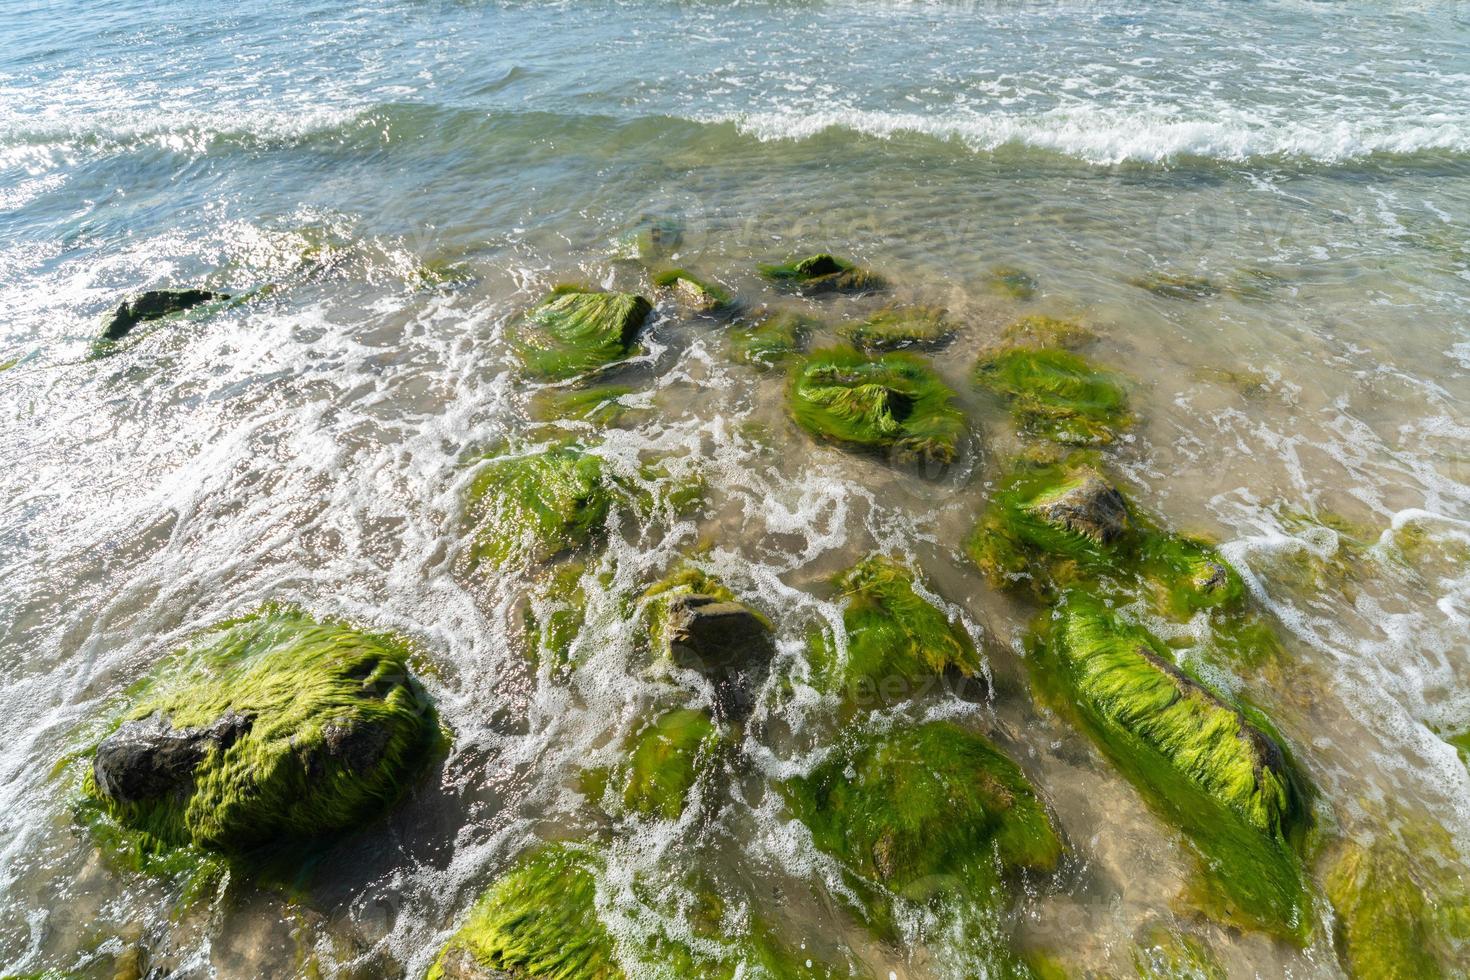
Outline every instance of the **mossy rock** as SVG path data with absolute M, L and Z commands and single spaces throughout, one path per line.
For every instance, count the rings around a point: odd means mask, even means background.
M 624 400 L 638 391 L 631 386 L 614 384 L 595 384 L 568 388 L 550 387 L 538 391 L 531 399 L 531 416 L 538 421 L 577 420 L 604 426 L 617 425 L 637 410 L 630 407 Z
M 467 508 L 474 530 L 468 557 L 473 565 L 488 563 L 500 569 L 519 564 L 537 564 L 583 547 L 602 530 L 618 492 L 615 482 L 605 474 L 603 460 L 569 444 L 522 455 L 503 456 L 490 460 L 473 479 L 467 495 Z
M 1057 349 L 1074 350 L 1096 340 L 1096 334 L 1085 326 L 1075 321 L 1042 315 L 1032 315 L 1013 321 L 1004 328 L 1001 335 L 1001 348 Z
M 880 936 L 892 930 L 891 897 L 957 910 L 961 905 L 993 909 L 1005 902 L 1004 877 L 1021 871 L 1050 872 L 1057 867 L 1063 848 L 1039 799 L 1020 769 L 983 737 L 945 720 L 886 732 L 848 736 L 838 750 L 808 775 L 783 782 L 782 793 L 792 814 L 810 830 L 815 847 L 839 860 L 853 877 L 854 890 L 864 898 L 869 923 Z
M 105 320 L 100 339 L 104 341 L 117 341 L 128 335 L 139 323 L 160 319 L 208 303 L 229 300 L 229 295 L 196 288 L 148 290 L 122 302 L 115 312 Z
M 815 351 L 794 365 L 787 398 L 795 421 L 814 436 L 857 448 L 889 452 L 898 463 L 953 463 L 966 432 L 965 416 L 952 405 L 954 393 L 921 358 L 901 352 L 870 357 L 848 347 L 833 347 Z
M 1154 272 L 1129 279 L 1130 284 L 1164 298 L 1195 301 L 1215 297 L 1221 293 L 1222 287 L 1217 283 L 1205 277 L 1189 274 Z
M 654 276 L 655 285 L 672 293 L 681 305 L 697 314 L 711 315 L 727 311 L 735 305 L 735 297 L 729 290 L 717 283 L 702 279 L 683 269 L 677 268 L 663 271 Z
M 779 311 L 759 317 L 754 323 L 734 330 L 731 335 L 731 342 L 737 356 L 750 363 L 762 366 L 770 366 L 805 351 L 809 336 L 822 325 L 818 320 L 790 311 Z
M 1311 930 L 1310 901 L 1297 852 L 1310 825 L 1307 786 L 1264 719 L 1232 702 L 1177 667 L 1168 649 L 1147 631 L 1123 621 L 1097 599 L 1072 591 L 1039 621 L 1034 653 L 1037 684 L 1057 707 L 1072 716 L 1163 817 L 1179 827 L 1202 858 L 1201 903 L 1226 921 L 1301 942 Z
M 880 351 L 914 348 L 933 350 L 943 347 L 954 338 L 955 328 L 944 309 L 931 306 L 889 306 L 875 313 L 867 319 L 846 324 L 839 328 L 838 333 L 845 339 L 861 349 Z
M 558 287 L 521 317 L 517 325 L 517 351 L 525 371 L 535 377 L 551 379 L 567 378 L 604 366 L 627 356 L 638 331 L 653 308 L 643 296 L 625 293 L 596 291 L 582 286 L 567 285 Z
M 607 785 L 611 782 L 620 812 L 673 822 L 682 816 L 699 779 L 713 771 L 724 742 L 723 736 L 706 712 L 695 709 L 678 709 L 663 713 L 631 737 L 625 745 L 627 761 L 611 770 L 589 770 L 584 777 L 583 787 L 589 797 L 605 798 Z
M 621 237 L 616 244 L 616 251 L 621 257 L 649 262 L 667 258 L 677 251 L 684 242 L 684 224 L 677 219 L 664 217 L 649 217 L 642 220 L 637 228 Z
M 1031 275 L 1018 267 L 1000 265 L 992 267 L 987 274 L 986 284 L 988 291 L 994 294 L 1021 301 L 1032 299 L 1038 288 L 1038 281 Z
M 1133 958 L 1139 980 L 1228 980 L 1228 974 L 1211 948 L 1198 938 L 1181 933 L 1156 923 L 1145 930 L 1136 942 Z
M 270 844 L 301 841 L 357 828 L 390 808 L 429 761 L 441 738 L 436 712 L 408 668 L 409 649 L 393 636 L 363 632 L 340 622 L 319 622 L 299 610 L 273 607 L 209 630 L 165 661 L 129 693 L 119 726 L 95 747 L 83 791 L 121 825 L 160 847 L 191 847 L 234 856 Z
M 1094 454 L 1076 453 L 1061 459 L 1021 459 L 998 487 L 968 542 L 967 551 L 992 584 L 1002 588 L 1025 587 L 1044 600 L 1078 583 L 1124 600 L 1137 596 L 1147 597 L 1161 613 L 1185 617 L 1204 609 L 1239 610 L 1244 604 L 1245 586 L 1237 571 L 1208 543 L 1164 531 L 1149 517 L 1137 511 L 1108 480 Z
M 1118 378 L 1099 370 L 1081 355 L 1061 348 L 1025 346 L 1008 347 L 983 353 L 977 363 L 973 377 L 978 385 L 1005 398 L 1015 422 L 1023 432 L 1067 445 L 1108 444 L 1132 424 L 1127 395 Z
M 1447 898 L 1417 875 L 1404 852 L 1389 840 L 1379 839 L 1367 845 L 1347 840 L 1336 848 L 1328 867 L 1324 888 L 1337 913 L 1336 940 L 1343 962 L 1351 976 L 1365 980 L 1432 980 L 1449 975 L 1442 964 L 1454 962 L 1455 952 L 1450 948 L 1442 921 Z
M 563 677 L 573 665 L 572 648 L 584 625 L 586 597 L 582 581 L 586 573 L 586 565 L 579 561 L 569 561 L 553 566 L 542 578 L 532 596 L 524 618 L 528 657 L 533 667 L 539 669 L 543 664 L 554 677 Z
M 982 671 L 981 657 L 969 635 L 961 625 L 914 590 L 915 577 L 908 567 L 890 558 L 875 553 L 837 576 L 834 583 L 845 606 L 846 657 L 839 660 L 835 643 L 823 633 L 815 633 L 808 650 L 818 681 L 825 689 L 842 692 L 849 702 L 887 703 L 921 690 L 939 678 L 964 684 Z
M 758 266 L 760 274 L 769 281 L 807 295 L 835 292 L 848 293 L 864 293 L 885 289 L 887 284 L 881 277 L 850 262 L 825 253 L 818 253 L 784 263 Z
M 425 980 L 495 980 L 503 978 L 546 980 L 621 980 L 625 976 L 617 960 L 614 941 L 597 914 L 596 902 L 597 857 L 571 845 L 548 845 L 522 858 L 485 893 L 430 967 Z

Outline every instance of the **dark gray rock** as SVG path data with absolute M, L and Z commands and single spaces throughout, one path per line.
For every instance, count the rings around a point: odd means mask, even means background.
M 1048 497 L 1032 506 L 1032 511 L 1044 520 L 1090 538 L 1102 544 L 1110 544 L 1129 530 L 1129 520 L 1126 502 L 1120 493 L 1097 473 L 1088 470 L 1071 488 L 1060 494 Z
M 748 715 L 757 689 L 764 678 L 775 651 L 769 627 L 764 619 L 742 604 L 691 593 L 671 599 L 668 614 L 668 654 L 676 666 L 697 671 L 710 679 L 715 687 L 715 714 L 722 720 L 740 721 Z
M 161 713 L 125 723 L 97 746 L 93 766 L 94 779 L 98 790 L 118 803 L 131 803 L 191 790 L 195 768 L 211 748 L 227 749 L 251 729 L 253 717 L 229 711 L 210 726 L 176 729 Z
M 200 289 L 165 289 L 146 291 L 122 303 L 105 325 L 102 336 L 105 340 L 118 340 L 124 337 L 140 322 L 158 319 L 210 301 L 228 299 L 227 295 Z

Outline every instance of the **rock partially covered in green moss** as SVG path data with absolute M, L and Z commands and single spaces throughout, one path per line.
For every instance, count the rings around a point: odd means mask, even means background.
M 539 421 L 570 420 L 585 421 L 600 425 L 614 425 L 633 411 L 624 401 L 637 390 L 627 385 L 607 384 L 596 384 L 576 387 L 549 387 L 537 392 L 531 400 L 531 415 Z
M 1069 445 L 1108 444 L 1132 423 L 1126 393 L 1117 379 L 1099 370 L 1080 355 L 1065 349 L 1022 346 L 985 352 L 979 359 L 974 376 L 977 384 L 1004 397 L 1018 426 L 1025 432 Z
M 874 735 L 864 734 L 848 740 L 808 776 L 784 782 L 782 792 L 792 813 L 808 827 L 816 847 L 841 861 L 871 895 L 886 892 L 914 901 L 957 899 L 990 907 L 1002 899 L 1000 871 L 1052 871 L 1059 861 L 1063 848 L 1038 797 L 1020 769 L 983 737 L 950 722 L 933 722 Z M 875 926 L 885 917 L 877 899 L 871 912 Z
M 768 280 L 808 295 L 833 292 L 862 293 L 886 289 L 886 282 L 874 273 L 826 253 L 819 253 L 782 264 L 760 265 L 759 272 Z
M 1200 939 L 1174 931 L 1160 923 L 1154 923 L 1138 937 L 1134 951 L 1134 964 L 1140 980 L 1228 980 L 1228 975 L 1211 948 Z
M 203 289 L 201 288 L 149 290 L 123 302 L 105 323 L 101 336 L 103 340 L 119 341 L 133 330 L 139 323 L 158 319 L 187 310 L 205 303 L 229 299 L 229 296 Z
M 992 267 L 987 274 L 987 287 L 991 293 L 1018 300 L 1028 300 L 1033 297 L 1038 287 L 1037 279 L 1017 267 L 1000 265 Z
M 475 528 L 469 554 L 472 565 L 487 562 L 497 567 L 540 563 L 583 546 L 602 529 L 615 495 L 612 481 L 604 475 L 602 459 L 573 446 L 561 446 L 522 455 L 503 456 L 489 461 L 472 481 L 467 498 L 469 516 Z
M 1432 980 L 1446 975 L 1433 951 L 1440 944 L 1437 930 L 1433 928 L 1431 902 L 1402 853 L 1382 840 L 1366 846 L 1349 841 L 1336 850 L 1326 881 L 1326 891 L 1337 913 L 1337 939 L 1345 963 L 1353 977 L 1389 980 Z
M 948 464 L 955 459 L 966 430 L 965 418 L 952 404 L 954 394 L 922 359 L 910 354 L 893 353 L 870 357 L 850 348 L 836 347 L 814 351 L 795 366 L 787 394 L 792 414 L 799 425 L 815 436 L 855 447 L 892 452 L 898 461 Z
M 1303 781 L 1264 722 L 1177 668 L 1167 648 L 1144 629 L 1127 623 L 1094 598 L 1075 592 L 1066 594 L 1052 613 L 1041 620 L 1042 641 L 1038 648 L 1038 682 L 1077 717 L 1083 728 L 1165 817 L 1178 824 L 1205 860 L 1207 890 L 1219 903 L 1219 912 L 1233 922 L 1300 940 L 1310 931 L 1309 901 L 1294 846 L 1309 821 Z
M 877 312 L 867 319 L 847 324 L 838 329 L 839 334 L 859 348 L 884 351 L 911 347 L 931 350 L 941 348 L 953 339 L 955 330 L 946 310 L 931 306 L 889 306 Z
M 779 311 L 761 316 L 751 325 L 738 328 L 732 332 L 732 345 L 740 358 L 750 363 L 767 366 L 804 351 L 810 334 L 821 326 L 818 321 L 791 311 Z
M 840 691 L 852 702 L 887 703 L 912 694 L 938 679 L 963 688 L 979 686 L 980 656 L 968 633 L 955 621 L 916 591 L 914 575 L 907 567 L 886 556 L 871 555 L 834 579 L 844 604 L 845 656 L 839 658 L 836 644 L 823 634 L 816 634 L 809 651 L 818 680 L 825 688 Z
M 682 305 L 694 313 L 708 315 L 728 310 L 736 302 L 733 294 L 718 283 L 702 279 L 683 269 L 676 268 L 661 272 L 654 276 L 655 285 L 671 292 Z
M 619 980 L 625 976 L 617 961 L 613 939 L 598 917 L 596 902 L 597 860 L 592 854 L 568 845 L 549 845 L 522 858 L 480 898 L 464 924 L 448 942 L 427 973 L 426 980 Z
M 663 714 L 631 737 L 625 747 L 629 753 L 626 763 L 614 768 L 609 777 L 623 811 L 664 820 L 676 820 L 682 815 L 699 780 L 712 771 L 723 741 L 719 731 L 706 713 L 695 709 L 677 709 Z M 588 781 L 593 795 L 601 795 L 603 778 Z
M 428 761 L 440 736 L 435 711 L 408 669 L 408 649 L 392 636 L 364 633 L 342 623 L 323 623 L 292 609 L 270 609 L 211 630 L 163 663 L 133 694 L 120 726 L 96 746 L 84 791 L 125 827 L 158 844 L 239 854 L 263 844 L 302 840 L 354 828 L 389 809 Z
M 1199 300 L 1211 298 L 1220 294 L 1221 288 L 1218 284 L 1208 278 L 1190 274 L 1153 272 L 1129 280 L 1130 284 L 1164 298 L 1186 300 Z
M 522 316 L 518 324 L 517 349 L 524 368 L 531 375 L 544 378 L 567 378 L 602 366 L 627 356 L 637 333 L 653 306 L 641 296 L 626 293 L 597 291 L 577 286 L 559 286 Z
M 651 643 L 655 656 L 677 667 L 696 671 L 708 678 L 714 688 L 714 707 L 721 720 L 742 721 L 747 717 L 776 650 L 768 618 L 738 601 L 732 592 L 716 579 L 694 568 L 682 568 L 653 586 L 645 594 L 645 607 Z
M 582 583 L 587 567 L 582 561 L 569 561 L 555 565 L 541 578 L 531 596 L 524 617 L 528 657 L 535 669 L 545 665 L 553 676 L 562 676 L 572 667 L 572 647 L 585 622 L 586 595 Z

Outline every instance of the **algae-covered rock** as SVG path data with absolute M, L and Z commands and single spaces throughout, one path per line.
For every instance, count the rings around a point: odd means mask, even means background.
M 1137 938 L 1133 958 L 1138 977 L 1142 980 L 1228 980 L 1228 974 L 1211 948 L 1198 938 L 1177 932 L 1159 923 L 1154 923 Z
M 661 272 L 654 276 L 655 285 L 672 293 L 679 303 L 694 313 L 706 315 L 718 313 L 728 309 L 735 303 L 735 298 L 729 290 L 717 283 L 702 279 L 683 269 L 676 268 Z
M 849 323 L 839 328 L 839 334 L 859 348 L 880 351 L 894 350 L 911 347 L 931 350 L 941 348 L 954 338 L 955 329 L 944 309 L 930 306 L 889 306 L 875 313 L 866 320 Z
M 839 658 L 837 646 L 823 634 L 815 634 L 809 653 L 819 682 L 826 688 L 843 692 L 850 701 L 889 702 L 914 693 L 939 678 L 962 684 L 975 678 L 982 668 L 980 655 L 965 629 L 915 590 L 915 576 L 905 565 L 885 556 L 871 555 L 836 577 L 834 583 L 844 604 L 845 656 Z
M 886 289 L 886 282 L 874 273 L 826 253 L 818 253 L 780 264 L 758 266 L 761 275 L 770 281 L 808 295 L 833 292 L 862 293 Z
M 1042 315 L 1034 315 L 1020 318 L 1007 325 L 1001 333 L 1001 348 L 1023 347 L 1037 349 L 1055 348 L 1069 350 L 1075 350 L 1096 339 L 1096 335 L 1087 327 L 1072 320 Z
M 522 316 L 517 326 L 517 350 L 523 366 L 530 375 L 545 378 L 567 378 L 607 364 L 627 356 L 637 332 L 653 307 L 643 296 L 625 293 L 597 291 L 578 286 L 559 286 Z
M 954 462 L 966 430 L 965 418 L 952 404 L 954 394 L 922 359 L 908 353 L 892 353 L 870 357 L 850 348 L 836 347 L 814 351 L 795 366 L 788 391 L 789 406 L 795 421 L 814 436 L 856 447 L 892 452 L 900 462 L 945 463 Z
M 1164 298 L 1184 300 L 1199 300 L 1211 298 L 1218 295 L 1222 291 L 1220 285 L 1205 277 L 1191 274 L 1153 272 L 1148 274 L 1135 277 L 1129 280 L 1130 284 Z
M 1388 843 L 1380 840 L 1366 846 L 1349 840 L 1336 850 L 1326 880 L 1326 892 L 1337 913 L 1337 943 L 1351 975 L 1366 980 L 1432 980 L 1446 975 L 1433 951 L 1441 944 L 1433 924 L 1431 901 L 1402 853 Z
M 934 722 L 850 738 L 808 775 L 781 784 L 789 810 L 810 830 L 814 846 L 839 860 L 875 896 L 885 892 L 913 901 L 960 899 L 989 907 L 1004 899 L 999 871 L 1051 871 L 1056 867 L 1063 849 L 1043 806 L 1021 770 L 985 738 L 950 722 Z M 882 899 L 875 897 L 869 912 L 875 926 L 882 926 Z
M 749 363 L 768 366 L 805 351 L 809 334 L 820 327 L 819 321 L 791 311 L 778 311 L 762 316 L 748 326 L 741 327 L 732 332 L 732 344 L 738 356 Z
M 468 556 L 474 566 L 484 562 L 501 568 L 517 564 L 536 564 L 582 547 L 602 529 L 615 496 L 614 483 L 605 475 L 602 460 L 574 446 L 561 446 L 521 455 L 504 456 L 490 460 L 476 475 L 467 494 L 467 510 L 475 528 Z
M 667 217 L 644 217 L 636 228 L 619 239 L 616 251 L 623 257 L 649 262 L 669 257 L 680 248 L 684 239 L 684 225 L 679 219 Z
M 989 291 L 994 294 L 1022 301 L 1032 299 L 1038 287 L 1036 279 L 1025 271 L 1016 267 L 1002 265 L 992 267 L 987 274 L 986 284 Z
M 634 411 L 624 401 L 637 390 L 630 386 L 614 384 L 595 384 L 575 387 L 549 387 L 537 392 L 531 399 L 531 416 L 539 421 L 570 420 L 584 421 L 600 425 L 615 425 Z
M 149 290 L 123 302 L 113 314 L 106 320 L 101 336 L 103 340 L 120 340 L 133 330 L 139 323 L 162 318 L 208 302 L 229 299 L 229 296 L 204 289 L 189 288 Z
M 1098 369 L 1082 356 L 1066 349 L 1028 346 L 1007 347 L 982 353 L 973 373 L 977 384 L 1006 398 L 1014 421 L 1024 432 L 1070 445 L 1109 444 L 1132 423 L 1126 392 L 1116 378 Z
M 776 651 L 770 623 L 764 616 L 738 601 L 731 591 L 715 579 L 694 568 L 682 568 L 649 589 L 645 594 L 650 639 L 656 656 L 680 668 L 695 670 L 709 679 L 715 688 L 714 703 L 717 715 L 721 720 L 742 721 L 748 714 Z
M 427 980 L 620 980 L 625 976 L 616 957 L 614 941 L 599 918 L 596 906 L 597 859 L 589 853 L 569 845 L 548 845 L 522 858 L 479 899 L 466 921 L 445 946 L 426 975 Z
M 677 709 L 663 714 L 632 736 L 625 746 L 628 753 L 627 762 L 613 769 L 609 778 L 624 812 L 665 820 L 677 820 L 683 813 L 699 778 L 711 771 L 723 742 L 720 732 L 706 713 L 696 709 Z M 596 793 L 599 778 L 589 781 L 589 787 Z
M 572 646 L 584 626 L 586 597 L 582 582 L 586 569 L 586 565 L 578 560 L 556 564 L 542 577 L 531 597 L 524 618 L 528 657 L 535 669 L 545 665 L 553 676 L 562 676 L 572 665 Z
M 1041 621 L 1036 670 L 1038 685 L 1079 724 L 1164 817 L 1178 825 L 1204 860 L 1206 901 L 1226 920 L 1300 941 L 1310 930 L 1309 900 L 1295 847 L 1309 820 L 1304 784 L 1275 737 L 1258 718 L 1177 668 L 1166 646 L 1142 628 L 1126 623 L 1097 599 L 1072 591 Z
M 96 746 L 84 791 L 125 827 L 162 846 L 192 846 L 236 855 L 262 844 L 301 840 L 355 828 L 389 808 L 428 761 L 440 735 L 435 711 L 408 669 L 408 648 L 390 635 L 364 633 L 342 623 L 320 622 L 295 609 L 273 608 L 210 630 L 166 661 L 132 693 L 120 726 Z

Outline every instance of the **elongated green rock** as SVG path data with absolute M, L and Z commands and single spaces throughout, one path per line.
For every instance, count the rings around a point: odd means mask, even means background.
M 761 317 L 749 326 L 732 331 L 732 344 L 739 358 L 754 364 L 768 366 L 805 350 L 808 336 L 821 325 L 814 319 L 789 311 L 779 311 Z
M 819 253 L 780 264 L 758 266 L 761 275 L 771 281 L 809 295 L 831 292 L 860 293 L 884 289 L 887 285 L 882 278 L 845 260 L 839 259 L 827 253 Z
M 856 346 L 864 349 L 883 351 L 912 347 L 932 350 L 942 347 L 954 338 L 955 329 L 944 309 L 928 306 L 891 306 L 878 311 L 866 320 L 850 323 L 839 328 L 839 334 Z
M 954 461 L 966 429 L 964 416 L 951 405 L 954 394 L 924 361 L 913 355 L 895 352 L 871 358 L 850 348 L 836 347 L 815 351 L 796 365 L 787 394 L 793 418 L 811 434 L 855 447 L 892 451 L 899 461 L 946 463 Z
M 1263 723 L 1177 668 L 1165 646 L 1141 628 L 1125 623 L 1096 599 L 1071 591 L 1042 622 L 1042 641 L 1037 651 L 1039 684 L 1076 715 L 1083 728 L 1165 818 L 1177 823 L 1204 859 L 1207 889 L 1227 919 L 1301 941 L 1310 930 L 1309 901 L 1293 844 L 1309 821 L 1301 782 L 1275 737 L 1261 727 Z
M 518 326 L 517 348 L 523 366 L 530 375 L 545 378 L 567 378 L 626 357 L 639 328 L 653 308 L 647 299 L 633 294 L 596 291 L 577 286 L 560 286 L 523 315 Z
M 573 446 L 562 446 L 524 455 L 506 456 L 491 460 L 475 477 L 467 496 L 468 514 L 475 528 L 469 554 L 472 565 L 487 562 L 497 567 L 542 562 L 585 545 L 603 526 L 615 495 L 612 482 L 604 476 L 602 460 Z
M 846 657 L 839 661 L 834 643 L 819 633 L 809 649 L 819 680 L 829 688 L 843 691 L 852 700 L 893 700 L 892 695 L 910 694 L 928 680 L 948 674 L 972 679 L 981 669 L 980 655 L 963 627 L 915 591 L 913 574 L 906 566 L 881 555 L 869 556 L 834 580 L 845 606 Z
M 596 857 L 569 845 L 549 845 L 524 857 L 479 900 L 466 921 L 445 946 L 426 975 L 426 980 L 491 980 L 506 977 L 529 980 L 622 980 L 624 974 L 617 962 L 613 940 L 598 916 L 596 906 Z
M 101 336 L 102 340 L 113 341 L 120 340 L 133 330 L 139 323 L 163 318 L 209 302 L 229 299 L 229 296 L 198 288 L 149 290 L 123 302 L 105 323 Z
M 699 278 L 686 270 L 676 268 L 664 271 L 654 276 L 654 285 L 672 292 L 680 302 L 694 312 L 701 314 L 713 314 L 729 308 L 734 302 L 734 296 L 724 287 L 717 283 Z
M 1082 356 L 1067 350 L 1052 348 L 1014 347 L 983 353 L 975 368 L 975 383 L 1006 398 L 1017 426 L 1027 433 L 1070 445 L 1106 444 L 1115 440 L 1131 423 L 1126 393 L 1114 377 L 1098 370 Z
M 584 626 L 586 598 L 582 583 L 587 566 L 579 561 L 570 561 L 554 565 L 538 584 L 525 613 L 525 625 L 528 655 L 533 667 L 546 666 L 553 676 L 562 676 L 572 665 L 572 645 Z
M 390 635 L 365 633 L 341 623 L 318 621 L 295 609 L 274 608 L 213 628 L 169 658 L 133 692 L 119 727 L 96 746 L 83 789 L 122 825 L 162 847 L 189 846 L 236 855 L 263 844 L 302 840 L 355 828 L 390 808 L 428 761 L 440 737 L 435 711 L 408 669 L 408 647 Z

